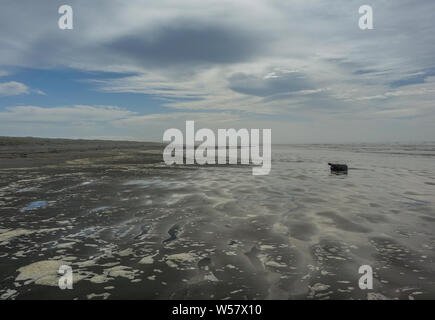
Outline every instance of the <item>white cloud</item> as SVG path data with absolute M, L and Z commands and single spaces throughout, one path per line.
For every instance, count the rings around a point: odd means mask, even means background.
M 134 115 L 136 113 L 113 106 L 93 106 L 77 105 L 75 106 L 58 107 L 50 108 L 45 108 L 37 106 L 23 106 L 7 107 L 5 111 L 0 112 L 0 122 L 14 122 L 18 123 L 22 122 L 39 123 L 61 123 L 94 122 L 104 122 L 123 118 Z
M 36 90 L 32 90 L 33 93 L 40 95 L 47 95 L 44 91 L 37 89 Z
M 25 121 L 62 121 L 69 118 L 75 123 L 99 123 L 97 127 L 104 131 L 113 126 L 121 130 L 122 136 L 129 136 L 128 126 L 137 131 L 153 131 L 158 138 L 156 122 L 164 128 L 166 124 L 184 115 L 200 121 L 224 119 L 237 121 L 238 115 L 258 120 L 257 125 L 281 127 L 283 121 L 290 123 L 296 119 L 307 121 L 301 129 L 307 137 L 316 131 L 311 127 L 325 128 L 324 132 L 319 132 L 319 139 L 333 131 L 332 126 L 343 128 L 343 135 L 353 136 L 353 126 L 340 126 L 340 121 L 354 121 L 363 127 L 363 121 L 379 118 L 396 120 L 408 116 L 433 118 L 435 111 L 429 104 L 435 100 L 433 81 L 395 88 L 391 84 L 411 76 L 423 77 L 432 70 L 435 51 L 435 33 L 427 31 L 434 28 L 433 12 L 435 8 L 435 1 L 413 1 L 405 0 L 389 1 L 373 0 L 375 30 L 365 32 L 358 29 L 358 9 L 361 3 L 355 0 L 340 0 L 332 2 L 307 1 L 231 0 L 131 0 L 127 7 L 121 0 L 76 0 L 73 5 L 76 19 L 73 32 L 61 32 L 56 25 L 56 8 L 48 1 L 41 2 L 5 0 L 0 13 L 0 19 L 5 27 L 0 29 L 0 67 L 66 67 L 95 71 L 132 72 L 135 76 L 90 81 L 90 86 L 98 86 L 101 91 L 146 94 L 161 99 L 173 115 L 140 116 L 125 110 L 109 110 L 105 107 L 69 107 L 44 109 L 9 109 L 0 113 L 0 117 Z M 304 91 L 287 90 L 285 82 L 277 83 L 281 88 L 268 96 L 266 82 L 278 79 L 290 71 L 302 75 L 309 85 Z M 248 87 L 238 91 L 231 87 L 230 78 L 239 73 L 256 80 L 245 83 Z M 22 84 L 10 82 L 16 84 L 5 88 L 5 92 L 28 93 L 29 89 Z M 373 128 L 370 133 L 388 134 L 379 122 L 379 130 Z M 207 58 L 207 54 L 215 52 L 213 45 L 223 55 Z M 23 6 L 31 7 L 32 15 L 28 15 Z M 181 59 L 177 52 L 184 54 L 190 59 Z M 203 30 L 211 30 L 205 38 Z M 260 88 L 264 94 L 254 95 Z M 434 126 L 430 137 L 435 139 Z
M 14 96 L 23 94 L 27 94 L 30 92 L 28 87 L 24 84 L 19 82 L 11 81 L 9 82 L 0 83 L 0 95 L 3 96 Z

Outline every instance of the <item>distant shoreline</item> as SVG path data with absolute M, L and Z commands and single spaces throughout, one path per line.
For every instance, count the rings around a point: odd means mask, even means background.
M 0 136 L 0 148 L 6 145 L 11 145 L 5 143 L 8 141 L 12 142 L 14 141 L 18 141 L 26 144 L 39 141 L 46 142 L 94 142 L 99 142 L 104 144 L 109 143 L 138 144 L 143 144 L 158 145 L 162 146 L 166 145 L 165 143 L 152 141 L 126 140 L 120 139 L 121 140 L 108 139 L 76 138 L 51 138 L 31 136 L 22 137 L 10 136 Z M 313 146 L 342 145 L 382 145 L 386 144 L 397 145 L 410 145 L 431 144 L 435 144 L 435 141 L 427 140 L 429 141 L 394 141 L 372 142 L 367 141 L 365 142 L 311 142 L 277 143 L 271 143 L 275 146 L 304 146 L 308 145 Z
M 161 153 L 164 145 L 160 143 L 148 142 L 120 141 L 105 140 L 65 139 L 39 138 L 29 137 L 0 137 L 0 169 L 34 167 L 48 165 L 58 165 L 80 159 L 89 159 L 106 162 L 117 156 L 118 158 L 123 154 L 128 153 L 130 157 L 138 157 L 134 160 L 138 163 L 156 163 L 161 161 Z

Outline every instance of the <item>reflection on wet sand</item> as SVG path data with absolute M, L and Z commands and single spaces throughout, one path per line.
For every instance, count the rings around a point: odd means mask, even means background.
M 410 299 L 435 298 L 434 230 L 435 216 L 435 167 L 432 155 L 408 154 L 406 148 L 387 146 L 391 153 L 382 152 L 384 146 L 274 146 L 272 170 L 270 176 L 254 177 L 247 166 L 186 166 L 168 167 L 161 163 L 161 151 L 158 146 L 147 146 L 148 154 L 131 147 L 114 151 L 110 148 L 62 157 L 62 152 L 51 162 L 45 158 L 17 166 L 3 165 L 0 171 L 0 298 L 5 299 L 46 298 L 65 299 L 109 299 L 113 298 L 160 299 Z M 63 264 L 70 265 L 74 272 L 74 290 L 59 290 L 57 269 Z M 369 264 L 374 270 L 374 289 L 365 291 L 358 288 L 358 267 Z M 350 164 L 348 175 L 334 175 L 329 172 L 328 161 L 342 161 Z

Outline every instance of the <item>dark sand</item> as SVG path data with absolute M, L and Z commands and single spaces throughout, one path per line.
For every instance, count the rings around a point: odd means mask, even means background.
M 361 299 L 426 299 L 435 297 L 435 191 L 434 148 L 425 146 L 417 150 L 394 146 L 322 146 L 274 147 L 272 171 L 269 176 L 253 177 L 249 166 L 166 166 L 162 161 L 162 145 L 131 142 L 56 140 L 22 138 L 0 138 L 0 299 L 7 299 Z M 57 286 L 59 265 L 70 265 L 74 272 L 74 289 L 61 291 Z M 374 289 L 366 291 L 358 288 L 358 267 L 367 264 L 374 269 Z M 348 176 L 330 175 L 328 161 L 350 163 Z

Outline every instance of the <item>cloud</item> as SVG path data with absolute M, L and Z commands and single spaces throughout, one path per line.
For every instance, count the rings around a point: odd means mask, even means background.
M 44 91 L 37 89 L 36 90 L 32 90 L 33 93 L 40 95 L 47 95 Z
M 177 126 L 184 125 L 185 121 L 193 120 L 206 127 L 213 128 L 221 126 L 225 127 L 229 123 L 235 123 L 241 120 L 243 116 L 227 112 L 222 112 L 218 113 L 214 112 L 172 112 L 174 113 L 143 115 L 133 115 L 125 118 L 112 121 L 111 123 L 120 126 L 132 126 L 141 129 L 145 126 L 153 125 L 157 125 L 162 128 L 169 128 L 173 126 Z
M 173 127 L 184 128 L 186 120 L 194 120 L 198 126 L 212 128 L 240 125 L 243 119 L 239 116 L 229 112 L 220 113 L 202 112 L 178 112 L 163 114 L 139 115 L 133 112 L 114 106 L 91 106 L 77 105 L 47 108 L 36 106 L 21 106 L 7 107 L 5 111 L 0 111 L 0 135 L 29 136 L 66 137 L 82 138 L 121 139 L 143 141 L 152 141 L 161 142 L 165 130 Z
M 199 21 L 176 21 L 168 26 L 164 26 L 160 29 L 152 33 L 139 29 L 132 35 L 122 36 L 104 45 L 106 48 L 122 55 L 127 58 L 131 58 L 142 66 L 153 67 L 157 66 L 164 67 L 178 65 L 195 65 L 231 63 L 245 61 L 256 55 L 260 51 L 264 51 L 264 42 L 248 32 L 244 32 L 240 30 L 236 30 L 224 25 L 216 25 L 204 24 Z
M 12 81 L 8 82 L 0 83 L 0 96 L 14 96 L 23 94 L 27 94 L 30 92 L 28 87 L 24 84 L 19 82 Z
M 400 115 L 416 115 L 415 122 L 434 118 L 435 109 L 428 107 L 435 99 L 435 94 L 431 88 L 434 67 L 435 39 L 433 13 L 435 9 L 435 1 L 373 1 L 375 30 L 363 31 L 358 28 L 358 9 L 361 4 L 358 0 L 339 0 L 332 2 L 307 1 L 231 0 L 130 0 L 128 7 L 121 0 L 75 0 L 72 4 L 74 11 L 74 30 L 62 31 L 57 28 L 57 9 L 61 2 L 21 0 L 3 0 L 0 15 L 0 70 L 11 70 L 15 67 L 28 68 L 70 68 L 81 71 L 118 72 L 129 76 L 89 79 L 89 88 L 105 93 L 125 93 L 128 105 L 128 94 L 149 95 L 161 103 L 161 108 L 177 117 L 188 115 L 192 117 L 218 119 L 218 113 L 225 113 L 229 118 L 253 120 L 278 128 L 286 121 L 304 120 L 311 123 L 298 129 L 309 131 L 314 124 L 327 131 L 318 133 L 322 139 L 340 121 L 355 121 L 363 128 L 363 122 L 377 118 L 398 120 Z M 59 107 L 50 111 L 31 109 L 8 109 L 0 112 L 0 117 L 30 119 L 25 112 L 35 115 L 35 119 L 70 118 L 78 124 L 88 120 L 103 131 L 118 126 L 120 135 L 130 136 L 127 123 L 150 123 L 148 112 L 154 112 L 163 118 L 161 109 L 155 111 L 144 105 L 134 106 L 138 114 L 125 114 L 128 110 L 110 110 L 105 107 L 79 108 L 75 107 Z M 38 93 L 14 82 L 13 86 L 4 88 L 5 92 Z M 370 131 L 374 134 L 388 134 L 380 122 Z M 344 135 L 353 137 L 352 126 L 342 125 Z M 405 131 L 397 130 L 397 136 L 407 137 Z M 427 131 L 435 139 L 434 126 Z
M 425 83 L 426 79 L 432 76 L 435 76 L 435 68 L 431 68 L 431 70 L 424 70 L 407 76 L 397 80 L 392 81 L 390 84 L 391 87 L 395 88 L 416 84 L 421 84 Z
M 233 90 L 240 93 L 257 96 L 266 97 L 282 94 L 294 93 L 295 92 L 300 92 L 304 90 L 312 90 L 313 86 L 304 74 L 297 72 L 271 72 L 261 77 L 256 75 L 250 75 L 243 73 L 239 73 L 232 75 L 229 79 L 229 87 Z
M 23 106 L 7 107 L 5 111 L 0 112 L 0 122 L 29 123 L 53 123 L 58 124 L 86 122 L 103 122 L 110 121 L 134 115 L 136 113 L 113 106 L 95 106 L 77 105 L 75 106 L 70 106 L 49 108 L 45 108 L 37 106 Z

